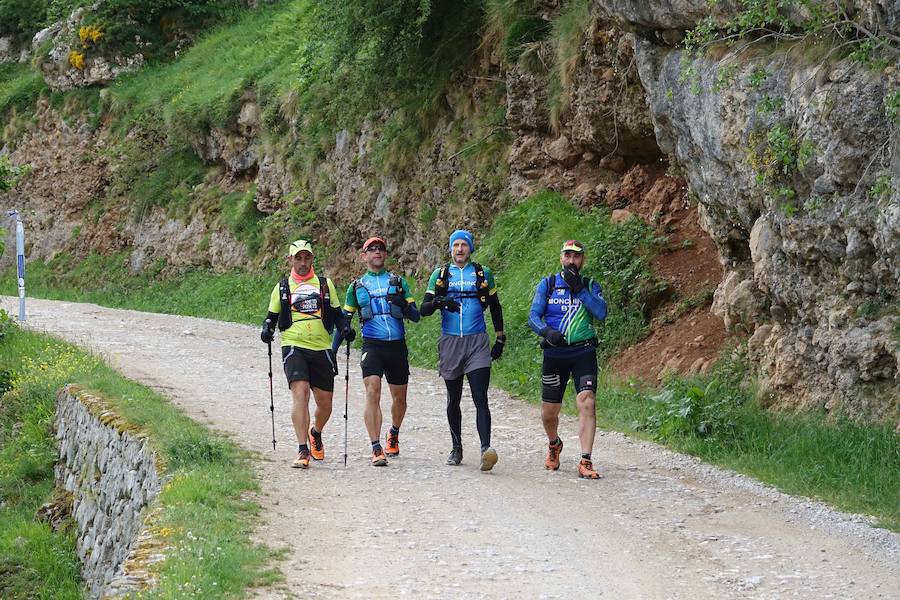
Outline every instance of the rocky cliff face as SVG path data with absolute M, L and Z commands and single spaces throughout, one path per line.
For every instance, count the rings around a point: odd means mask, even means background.
M 801 41 L 778 46 L 773 42 L 745 43 L 697 57 L 665 42 L 667 29 L 695 25 L 701 2 L 689 3 L 676 19 L 658 2 L 599 2 L 632 27 L 648 28 L 637 34 L 635 56 L 661 150 L 679 164 L 700 204 L 701 222 L 719 248 L 726 275 L 717 292 L 714 308 L 731 328 L 753 333 L 749 346 L 761 369 L 763 392 L 788 405 L 881 416 L 894 415 L 900 400 L 900 345 L 897 340 L 900 261 L 898 241 L 900 201 L 900 171 L 897 167 L 897 125 L 885 113 L 885 98 L 898 87 L 897 64 L 868 69 L 848 58 L 836 59 L 819 42 Z M 900 11 L 885 8 L 885 3 L 858 3 L 857 12 L 870 22 L 895 23 Z M 718 2 L 717 9 L 727 17 L 737 9 Z
M 885 113 L 886 98 L 900 87 L 900 64 L 886 63 L 872 69 L 841 55 L 823 40 L 757 41 L 715 46 L 708 52 L 688 53 L 683 44 L 686 33 L 707 16 L 722 24 L 748 6 L 742 0 L 594 0 L 578 58 L 568 68 L 563 102 L 551 97 L 548 73 L 523 61 L 511 66 L 495 58 L 484 61 L 446 95 L 446 112 L 417 151 L 395 164 L 384 144 L 391 112 L 375 115 L 356 132 L 340 131 L 327 155 L 303 173 L 290 166 L 292 157 L 267 142 L 255 91 L 243 95 L 235 122 L 195 135 L 193 149 L 218 175 L 204 183 L 226 189 L 254 188 L 257 209 L 272 216 L 290 211 L 306 214 L 329 258 L 325 268 L 334 273 L 355 265 L 358 241 L 375 232 L 387 236 L 402 267 L 409 271 L 433 267 L 444 256 L 446 232 L 462 225 L 484 232 L 501 208 L 544 186 L 566 192 L 585 204 L 604 203 L 618 209 L 638 188 L 655 186 L 643 176 L 666 164 L 682 174 L 698 204 L 702 226 L 714 241 L 725 272 L 713 305 L 730 329 L 751 335 L 750 348 L 760 368 L 764 394 L 782 404 L 895 419 L 900 401 L 900 307 L 900 139 L 897 122 Z M 31 204 L 32 257 L 46 258 L 62 247 L 130 248 L 135 272 L 159 258 L 176 265 L 203 264 L 210 245 L 241 263 L 247 251 L 230 233 L 200 219 L 174 220 L 158 209 L 137 225 L 113 209 L 89 224 L 79 213 L 91 198 L 104 195 L 113 164 L 99 158 L 106 133 L 68 125 L 46 105 L 39 110 L 37 124 L 15 148 L 14 161 L 35 163 L 35 176 L 18 190 Z M 860 0 L 849 5 L 848 15 L 863 27 L 897 36 L 900 6 L 896 0 Z M 785 14 L 799 23 L 810 15 L 799 3 Z M 667 177 L 659 185 L 677 190 L 678 181 Z M 273 237 L 287 239 L 294 232 L 287 226 Z M 80 242 L 67 241 L 80 225 Z M 280 255 L 281 247 L 272 245 L 267 256 Z M 486 118 L 499 110 L 504 119 Z M 0 197 L 0 209 L 13 203 Z

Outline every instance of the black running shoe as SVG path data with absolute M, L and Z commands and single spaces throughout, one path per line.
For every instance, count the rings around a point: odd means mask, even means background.
M 454 446 L 448 456 L 447 461 L 447 465 L 458 465 L 461 463 L 463 454 L 461 446 Z

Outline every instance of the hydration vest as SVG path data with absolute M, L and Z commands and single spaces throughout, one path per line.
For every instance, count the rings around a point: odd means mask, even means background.
M 359 308 L 359 319 L 363 322 L 373 319 L 376 315 L 383 314 L 390 314 L 391 317 L 398 319 L 403 319 L 403 313 L 401 307 L 388 303 L 389 313 L 375 313 L 372 304 L 372 296 L 360 278 L 353 282 L 353 289 L 356 303 Z M 393 289 L 393 293 L 403 294 L 402 283 L 400 277 L 392 273 L 388 273 L 389 278 L 387 291 L 384 297 L 391 294 Z M 362 290 L 363 296 L 360 295 L 360 290 Z M 361 302 L 362 297 L 365 301 Z
M 293 325 L 291 298 L 291 294 L 288 277 L 284 276 L 281 280 L 279 286 L 280 306 L 280 310 L 278 318 L 278 327 L 280 331 L 285 331 Z M 327 277 L 323 275 L 317 275 L 320 288 L 320 296 L 322 304 L 320 308 L 321 318 L 323 325 L 328 333 L 331 334 L 334 328 L 334 317 L 330 300 L 329 281 Z
M 474 292 L 460 291 L 459 293 L 461 298 L 472 297 L 477 297 L 483 311 L 488 307 L 490 290 L 485 276 L 483 267 L 478 263 L 472 262 L 476 277 L 475 284 L 476 289 Z M 443 265 L 435 283 L 435 296 L 447 296 L 449 289 L 449 263 Z

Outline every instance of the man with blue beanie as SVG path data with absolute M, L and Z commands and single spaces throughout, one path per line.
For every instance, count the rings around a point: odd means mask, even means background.
M 421 309 L 421 316 L 430 316 L 437 310 L 441 311 L 441 335 L 438 342 L 439 372 L 447 388 L 447 414 L 452 440 L 452 448 L 446 464 L 459 465 L 462 459 L 461 420 L 461 404 L 464 374 L 467 379 L 476 409 L 476 423 L 481 445 L 481 471 L 490 471 L 499 459 L 497 453 L 491 446 L 491 418 L 487 395 L 490 379 L 491 361 L 501 358 L 505 342 L 502 311 L 493 275 L 487 267 L 469 260 L 475 249 L 472 234 L 465 230 L 456 230 L 450 235 L 449 246 L 452 262 L 434 270 L 430 278 Z M 490 347 L 484 313 L 490 306 L 492 323 L 495 331 L 495 344 Z

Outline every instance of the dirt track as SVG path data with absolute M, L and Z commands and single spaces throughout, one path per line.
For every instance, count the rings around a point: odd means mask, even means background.
M 125 375 L 157 389 L 195 419 L 232 435 L 240 444 L 258 451 L 265 522 L 257 537 L 269 545 L 292 548 L 283 566 L 288 582 L 279 589 L 260 591 L 260 597 L 386 598 L 394 596 L 456 598 L 900 598 L 900 535 L 868 527 L 864 518 L 838 513 L 819 503 L 788 496 L 744 478 L 615 433 L 599 433 L 593 459 L 606 477 L 598 482 L 581 481 L 574 475 L 577 443 L 574 420 L 563 418 L 563 469 L 553 474 L 542 469 L 544 438 L 537 408 L 492 389 L 494 444 L 501 458 L 492 474 L 478 472 L 473 406 L 464 399 L 464 463 L 456 468 L 443 465 L 449 442 L 442 381 L 432 371 L 414 370 L 410 384 L 409 411 L 401 433 L 402 455 L 383 470 L 368 466 L 368 443 L 361 419 L 362 390 L 356 353 L 350 359 L 350 457 L 347 469 L 342 466 L 343 370 L 336 384 L 335 411 L 324 433 L 327 459 L 304 472 L 287 468 L 296 448 L 289 418 L 289 394 L 280 373 L 276 373 L 277 454 L 271 451 L 266 352 L 255 328 L 209 320 L 108 309 L 93 305 L 28 300 L 28 326 L 54 333 L 104 356 Z M 17 315 L 17 299 L 0 296 L 0 306 Z

